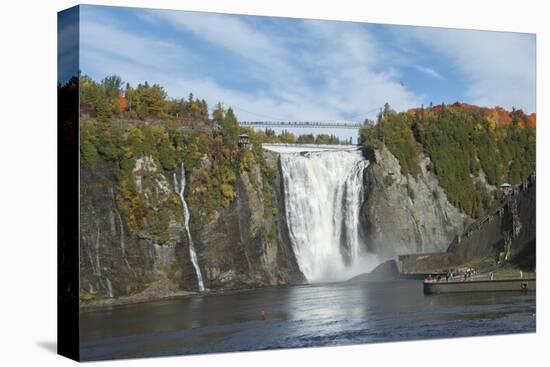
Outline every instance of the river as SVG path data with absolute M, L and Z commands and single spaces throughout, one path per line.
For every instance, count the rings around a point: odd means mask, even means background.
M 344 345 L 421 339 L 536 332 L 535 293 L 487 293 L 423 295 L 421 281 L 401 280 L 395 282 L 363 284 L 337 283 L 265 288 L 224 294 L 206 294 L 144 303 L 83 310 L 80 317 L 81 337 L 81 359 L 88 360 L 207 353 L 315 346 Z M 262 311 L 266 313 L 262 321 Z

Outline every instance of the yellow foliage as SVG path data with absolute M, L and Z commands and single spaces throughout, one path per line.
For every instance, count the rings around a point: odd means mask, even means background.
M 196 159 L 200 159 L 202 156 L 201 152 L 197 151 L 195 151 L 191 153 L 192 158 Z
M 122 156 L 127 159 L 134 157 L 133 156 L 133 152 L 131 148 L 132 147 L 125 146 L 123 147 L 122 148 Z
M 232 186 L 228 184 L 222 184 L 221 187 L 221 191 L 224 197 L 228 199 L 233 199 L 235 195 L 235 193 Z
M 225 181 L 229 183 L 229 184 L 233 184 L 236 180 L 236 176 L 234 172 L 232 171 L 228 171 L 226 178 L 225 176 Z
M 497 126 L 497 121 L 492 117 L 488 117 L 490 118 L 487 118 L 489 128 L 493 131 L 495 130 Z

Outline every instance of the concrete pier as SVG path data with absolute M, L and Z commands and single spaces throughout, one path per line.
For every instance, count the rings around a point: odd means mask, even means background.
M 424 290 L 424 294 L 454 293 L 473 292 L 486 292 L 509 291 L 522 291 L 526 292 L 531 291 L 536 291 L 536 278 L 523 279 L 517 278 L 515 279 L 483 280 L 466 280 L 438 281 L 433 280 L 429 281 L 425 280 L 423 286 Z
M 445 277 L 446 273 L 442 272 L 421 272 L 415 273 L 417 272 L 405 273 L 401 272 L 399 275 L 400 280 L 401 279 L 422 280 L 426 279 L 428 275 L 430 275 L 434 278 L 438 276 Z

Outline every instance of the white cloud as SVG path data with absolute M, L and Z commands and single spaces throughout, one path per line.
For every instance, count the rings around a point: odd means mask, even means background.
M 362 121 L 365 117 L 374 118 L 382 105 L 388 101 L 397 111 L 420 105 L 424 98 L 414 93 L 399 81 L 402 75 L 393 65 L 404 65 L 407 61 L 406 55 L 401 55 L 397 64 L 395 51 L 390 51 L 363 27 L 355 23 L 296 20 L 292 31 L 300 37 L 259 27 L 248 18 L 215 14 L 165 11 L 151 11 L 142 15 L 142 19 L 164 27 L 169 26 L 181 33 L 181 41 L 173 38 L 169 41 L 150 35 L 140 35 L 126 31 L 121 23 L 111 22 L 105 25 L 97 14 L 82 19 L 83 72 L 96 71 L 95 75 L 116 73 L 134 85 L 145 80 L 163 85 L 171 97 L 184 97 L 191 92 L 197 97 L 206 99 L 211 107 L 220 100 L 227 106 L 233 106 L 240 120 L 349 120 Z M 208 64 L 210 55 L 198 53 L 186 44 L 188 32 L 212 46 L 225 49 L 242 62 L 242 69 L 248 77 L 261 81 L 262 88 L 246 90 L 222 85 L 215 75 L 200 74 L 202 62 Z M 441 77 L 434 69 L 418 67 L 422 72 L 435 78 Z
M 117 73 L 133 84 L 146 80 L 164 85 L 171 97 L 183 97 L 192 92 L 198 97 L 206 99 L 211 106 L 220 100 L 227 106 L 234 106 L 240 119 L 248 120 L 267 119 L 302 120 L 329 120 L 346 118 L 359 121 L 365 117 L 374 118 L 379 107 L 388 102 L 398 111 L 422 104 L 426 97 L 414 93 L 399 81 L 402 77 L 400 70 L 403 66 L 411 67 L 428 76 L 440 80 L 446 79 L 432 66 L 425 66 L 426 59 L 419 59 L 414 48 L 421 42 L 453 63 L 464 77 L 467 85 L 466 95 L 468 102 L 486 105 L 516 106 L 530 111 L 534 110 L 534 90 L 535 76 L 533 38 L 518 34 L 426 28 L 399 28 L 395 33 L 404 50 L 382 44 L 362 26 L 356 23 L 295 20 L 292 35 L 260 27 L 251 18 L 204 13 L 161 11 L 141 13 L 141 18 L 160 26 L 168 25 L 181 32 L 181 41 L 168 42 L 152 35 L 144 36 L 124 31 L 120 23 L 106 21 L 97 15 L 85 17 L 82 22 L 83 35 L 82 44 L 84 65 L 108 74 Z M 214 75 L 200 74 L 198 65 L 209 63 L 208 54 L 199 54 L 193 49 L 184 47 L 188 32 L 212 46 L 226 50 L 242 61 L 242 70 L 249 78 L 261 82 L 262 89 L 246 90 L 221 85 Z
M 150 11 L 150 16 L 159 18 L 164 21 L 179 29 L 192 32 L 196 37 L 204 39 L 210 43 L 234 53 L 243 59 L 243 67 L 250 70 L 253 77 L 268 81 L 272 84 L 276 84 L 281 80 L 291 84 L 287 86 L 299 92 L 306 88 L 296 70 L 288 62 L 292 57 L 292 53 L 285 47 L 284 42 L 273 35 L 263 34 L 236 16 L 210 13 L 162 11 Z
M 175 68 L 190 67 L 197 61 L 193 54 L 181 46 L 152 37 L 140 36 L 124 31 L 119 28 L 90 19 L 81 19 L 80 45 L 81 51 L 84 55 L 83 60 L 85 66 L 92 68 L 103 68 L 105 73 L 109 74 L 116 71 L 108 70 L 110 63 L 116 60 L 121 61 L 128 67 L 138 66 L 145 71 L 158 70 L 171 70 Z M 96 53 L 96 58 L 93 64 L 87 61 L 87 53 Z M 102 55 L 102 60 L 105 64 L 99 62 L 98 55 Z M 125 72 L 123 68 L 117 72 Z
M 421 72 L 427 75 L 437 79 L 440 80 L 444 80 L 445 78 L 438 72 L 434 69 L 432 68 L 419 65 L 415 65 L 414 67 Z
M 315 21 L 303 21 L 308 34 L 312 36 L 318 47 L 318 51 L 307 56 L 313 66 L 323 71 L 324 79 L 324 84 L 321 92 L 327 104 L 337 109 L 357 116 L 369 110 L 369 117 L 374 117 L 377 113 L 376 109 L 388 101 L 396 110 L 402 110 L 420 104 L 420 98 L 402 85 L 399 81 L 400 72 L 386 65 L 390 56 L 369 32 L 355 23 L 342 23 Z
M 419 104 L 420 99 L 398 82 L 396 70 L 374 71 L 374 69 L 384 69 L 383 61 L 387 56 L 369 33 L 356 24 L 315 21 L 295 21 L 302 26 L 301 40 L 287 39 L 279 35 L 266 34 L 255 28 L 243 18 L 214 14 L 179 12 L 154 11 L 149 14 L 149 20 L 160 23 L 159 18 L 179 29 L 192 32 L 196 36 L 240 56 L 243 60 L 243 67 L 247 68 L 253 77 L 260 79 L 270 87 L 263 96 L 247 95 L 234 91 L 214 91 L 210 81 L 208 90 L 219 93 L 219 100 L 224 93 L 224 101 L 228 104 L 238 101 L 243 108 L 267 115 L 299 120 L 312 119 L 343 119 L 346 115 L 360 121 L 365 117 L 374 117 L 379 107 L 388 102 L 399 110 Z M 307 82 L 312 75 L 318 77 L 316 83 Z M 295 43 L 300 42 L 306 47 L 296 50 Z M 244 119 L 259 118 L 244 113 Z
M 535 111 L 536 105 L 535 91 L 536 73 L 535 47 L 534 36 L 516 33 L 426 28 L 416 28 L 408 33 L 410 39 L 416 39 L 432 47 L 438 52 L 444 54 L 458 69 L 464 76 L 468 82 L 467 95 L 471 103 L 489 106 L 499 105 L 508 108 L 514 106 L 530 112 Z

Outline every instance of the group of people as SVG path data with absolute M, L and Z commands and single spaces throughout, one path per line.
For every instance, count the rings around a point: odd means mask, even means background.
M 469 280 L 474 275 L 478 272 L 473 268 L 465 267 L 467 268 L 450 269 L 445 271 L 445 280 L 448 281 L 461 278 L 464 280 Z M 432 274 L 428 274 L 425 281 L 434 281 Z M 438 282 L 442 280 L 442 276 L 443 275 L 439 274 L 434 278 Z

